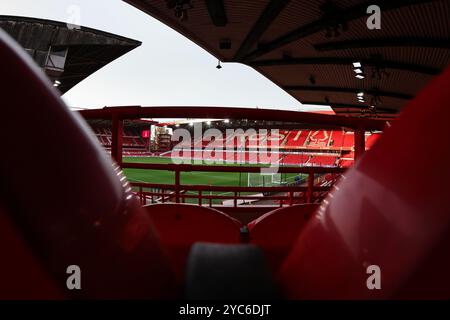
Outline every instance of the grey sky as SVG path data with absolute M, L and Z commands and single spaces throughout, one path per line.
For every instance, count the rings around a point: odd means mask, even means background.
M 295 110 L 309 110 L 318 109 L 303 106 L 288 94 L 254 70 L 242 64 L 230 63 L 224 64 L 221 70 L 216 70 L 217 60 L 197 45 L 175 31 L 131 6 L 119 0 L 0 0 L 0 14 L 33 17 L 61 21 L 69 21 L 71 6 L 77 6 L 80 10 L 81 25 L 113 33 L 141 41 L 143 45 L 95 73 L 64 95 L 63 99 L 72 107 L 95 108 L 106 106 L 131 105 L 155 106 L 174 105 L 221 106 L 260 107 Z

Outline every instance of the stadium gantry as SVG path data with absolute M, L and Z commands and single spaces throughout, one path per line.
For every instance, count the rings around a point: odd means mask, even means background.
M 45 67 L 54 47 L 37 43 L 27 47 L 22 32 L 13 33 L 23 23 L 45 23 L 64 29 L 64 24 L 8 17 L 0 18 L 0 26 L 6 25 L 28 52 L 45 52 L 44 65 L 32 57 L 0 29 L 0 63 L 15 67 L 4 68 L 1 78 L 4 108 L 0 135 L 3 139 L 0 167 L 0 247 L 5 259 L 0 265 L 0 299 L 133 299 L 362 299 L 450 299 L 450 256 L 446 250 L 450 242 L 450 206 L 446 198 L 450 179 L 447 123 L 450 116 L 450 25 L 448 20 L 449 0 L 329 1 L 125 0 L 132 5 L 168 25 L 211 53 L 221 62 L 237 62 L 249 65 L 304 104 L 331 105 L 332 114 L 245 108 L 181 106 L 127 106 L 71 111 L 66 107 Z M 57 45 L 62 51 L 80 53 L 89 67 L 78 81 L 108 62 L 138 46 L 139 42 L 89 29 L 76 51 L 70 43 Z M 67 287 L 68 265 L 81 267 L 83 290 L 71 290 Z M 382 28 L 369 28 L 370 8 L 382 11 Z M 117 48 L 112 50 L 100 47 L 90 52 L 88 42 L 100 38 Z M 24 147 L 31 131 L 37 140 Z

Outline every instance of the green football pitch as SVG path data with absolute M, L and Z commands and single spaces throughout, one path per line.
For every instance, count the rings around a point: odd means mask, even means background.
M 248 186 L 248 173 L 230 172 L 181 172 L 180 176 L 181 184 L 192 185 L 234 186 Z M 174 184 L 174 173 L 170 171 L 160 170 L 136 169 L 124 169 L 124 172 L 130 182 L 141 182 L 165 184 Z M 165 164 L 169 164 L 173 161 L 167 157 L 124 157 L 123 161 L 130 163 L 142 163 Z M 283 181 L 293 181 L 296 175 L 297 174 L 283 174 L 280 180 Z M 231 166 L 239 166 L 238 164 L 227 164 Z M 240 166 L 247 166 L 244 163 Z
M 201 185 L 224 186 L 241 186 L 245 187 L 249 185 L 248 173 L 230 172 L 208 172 L 180 172 L 180 181 L 182 185 Z M 174 172 L 170 171 L 162 170 L 136 169 L 125 168 L 124 172 L 130 182 L 138 182 L 164 184 L 175 184 Z M 169 164 L 173 161 L 167 157 L 124 157 L 123 160 L 126 163 L 142 163 L 165 164 Z M 284 174 L 280 176 L 280 183 L 294 181 L 295 177 L 300 175 L 294 174 Z M 227 164 L 231 166 L 246 166 L 246 164 Z M 251 179 L 261 182 L 262 179 L 255 178 L 255 173 Z M 273 186 L 272 182 L 266 182 L 264 186 Z M 224 195 L 229 193 L 212 192 L 212 194 L 220 194 Z M 189 202 L 194 202 L 193 198 L 186 201 Z M 264 181 L 270 180 L 266 176 Z M 214 200 L 213 203 L 219 203 L 219 201 Z M 245 195 L 250 193 L 241 193 Z M 189 192 L 187 193 L 191 194 L 194 192 Z

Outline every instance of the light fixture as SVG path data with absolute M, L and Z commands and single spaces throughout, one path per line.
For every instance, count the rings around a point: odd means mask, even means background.
M 180 124 L 177 124 L 174 126 L 179 127 L 180 127 Z
M 55 80 L 53 84 L 54 87 L 57 87 L 61 85 L 61 82 L 59 80 Z
M 190 121 L 189 126 L 193 126 L 194 124 L 195 123 L 191 122 Z
M 364 96 L 364 92 L 360 92 L 356 94 L 358 95 L 356 96 L 360 97 L 363 97 Z
M 191 0 L 166 0 L 167 9 L 168 8 L 174 10 L 174 15 L 181 21 L 187 21 L 188 19 L 188 10 L 193 8 L 193 6 L 191 2 Z
M 353 71 L 357 74 L 354 76 L 358 79 L 364 79 L 365 77 L 362 66 L 361 62 L 357 61 L 352 63 L 353 67 Z
M 224 122 L 225 123 L 230 123 L 230 120 L 229 119 L 225 119 Z
M 211 121 L 207 121 L 207 125 L 210 126 L 211 125 Z

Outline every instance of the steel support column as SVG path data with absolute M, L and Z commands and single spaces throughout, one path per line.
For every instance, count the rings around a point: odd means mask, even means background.
M 180 201 L 180 172 L 181 171 L 177 170 L 175 172 L 175 195 L 176 203 L 179 203 Z
M 355 150 L 355 161 L 359 160 L 362 155 L 364 154 L 365 150 L 365 129 L 362 128 L 357 130 L 354 133 L 354 140 L 355 146 L 354 144 Z
M 315 176 L 314 171 L 311 170 L 308 174 L 308 188 L 306 194 L 307 195 L 306 199 L 307 203 L 312 203 L 313 201 L 314 183 Z
M 111 155 L 114 160 L 121 166 L 122 166 L 122 156 L 123 134 L 123 120 L 118 117 L 117 115 L 113 115 L 112 120 L 112 138 Z

